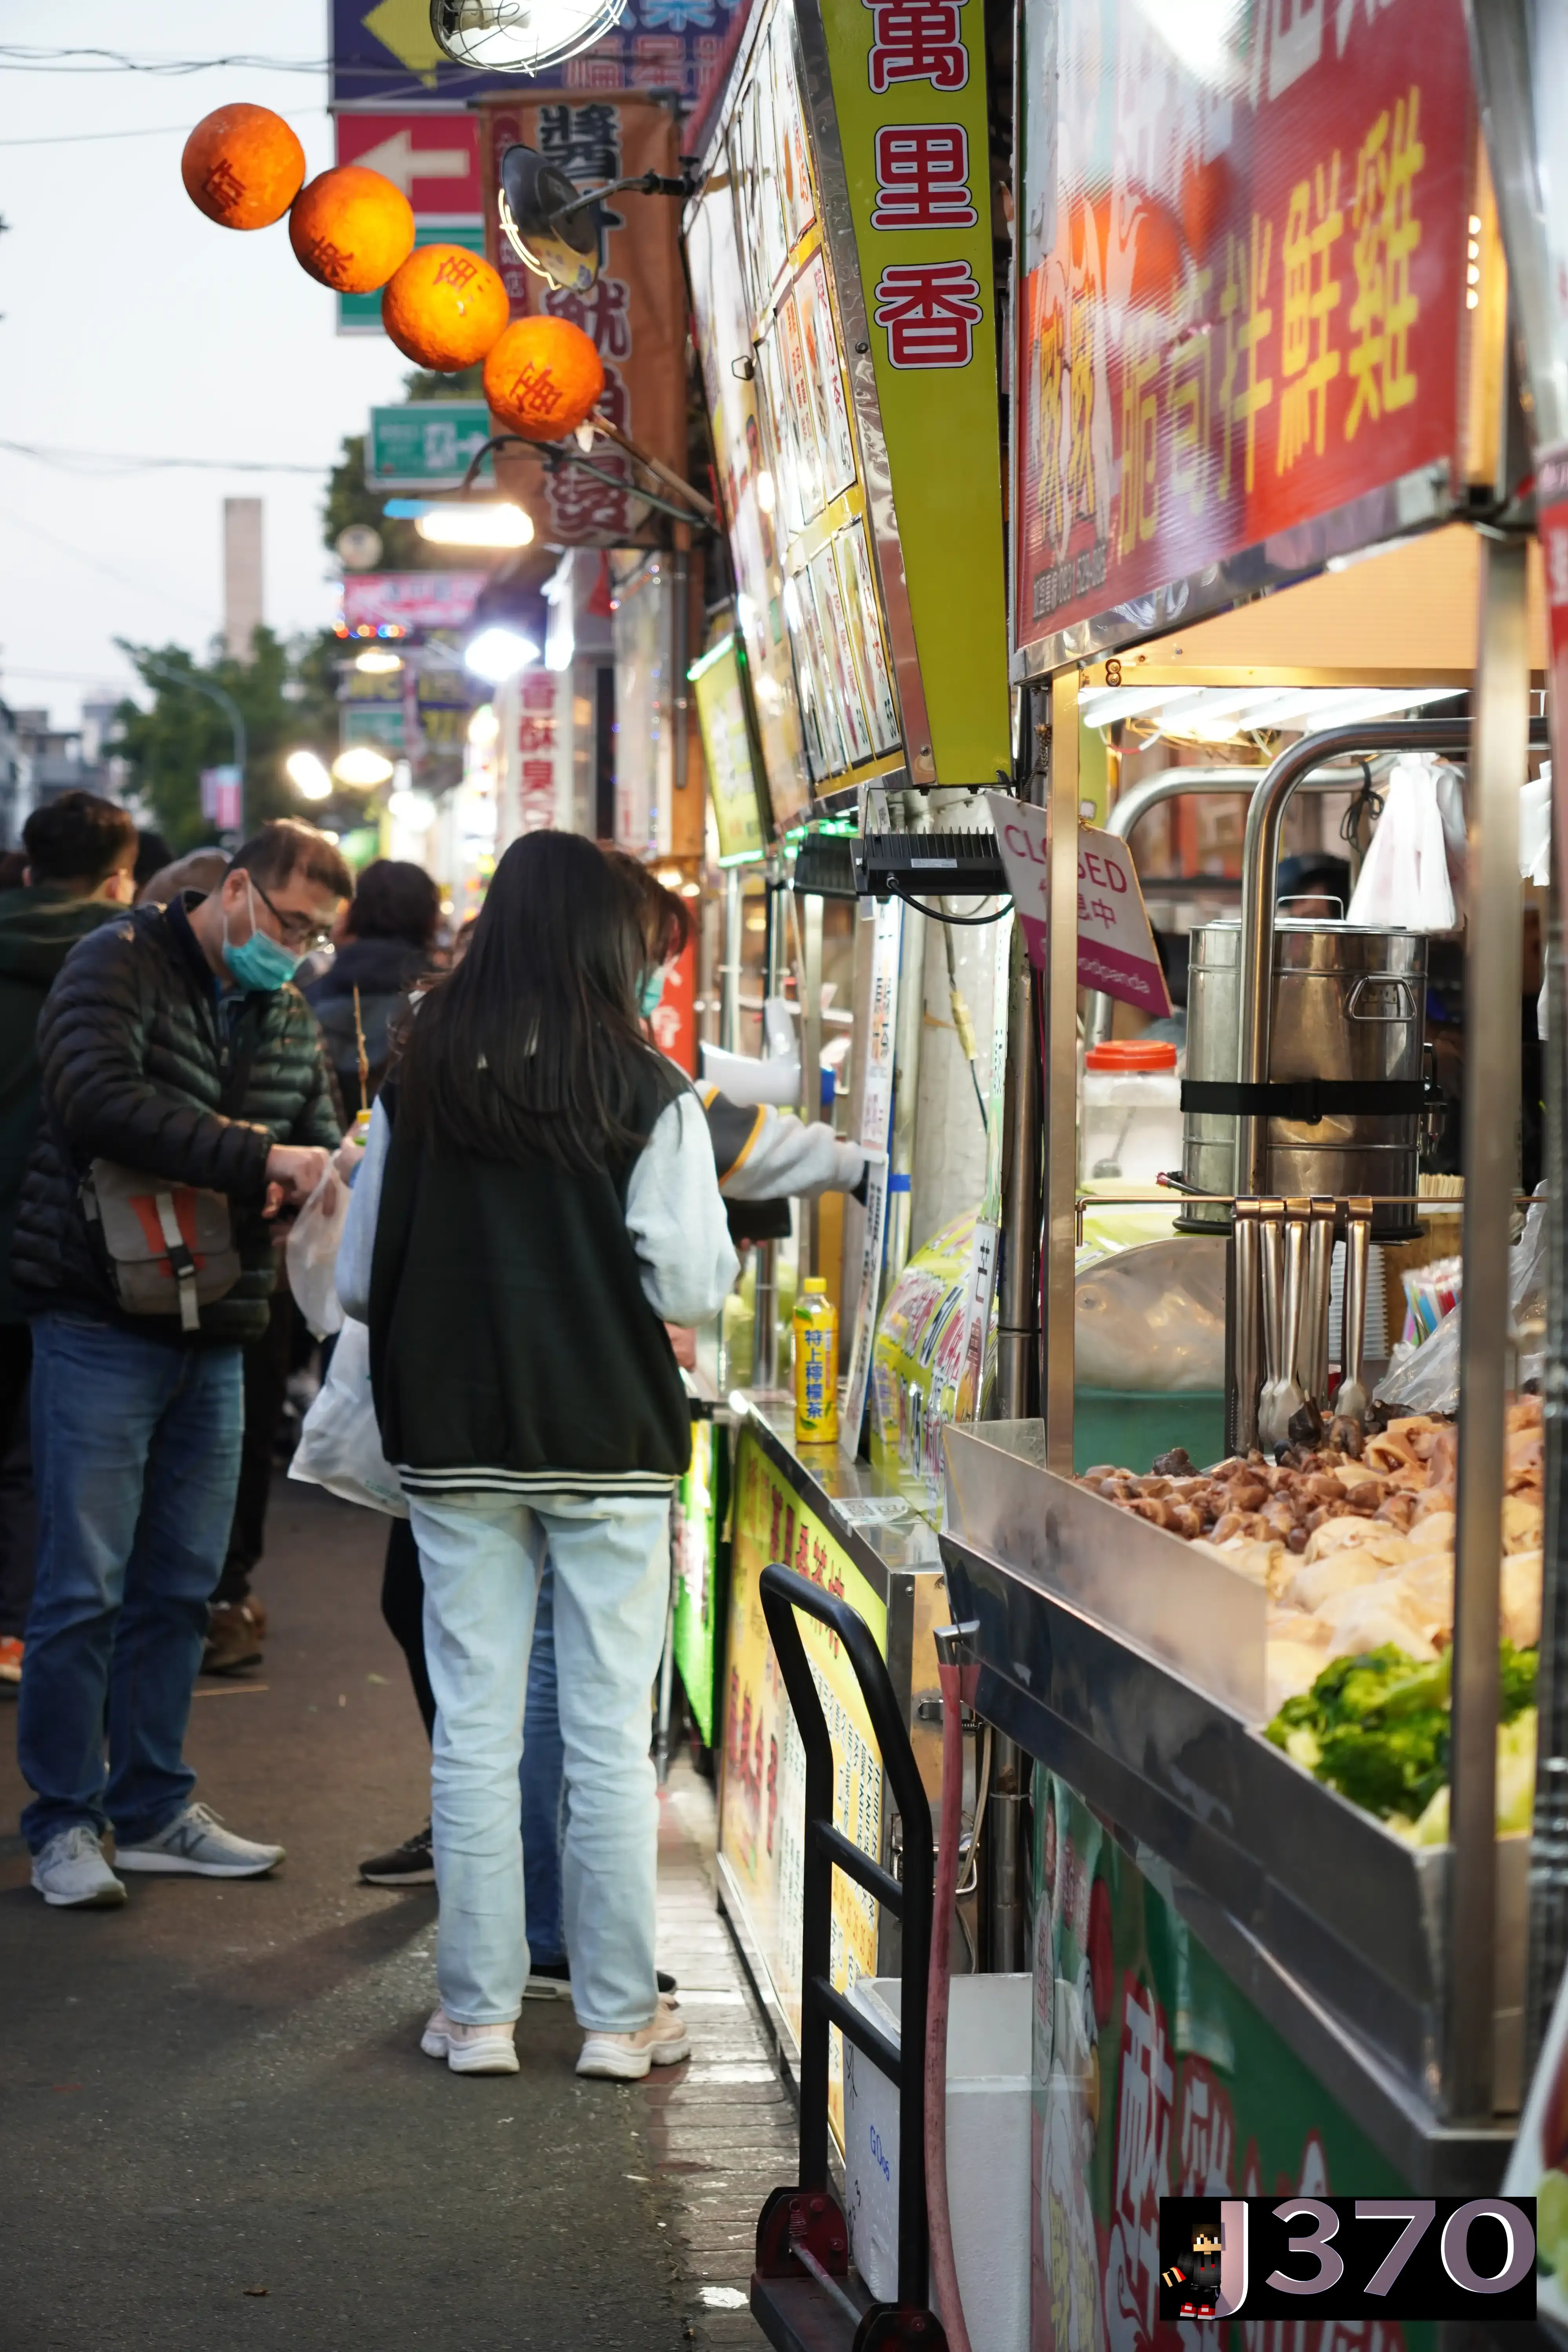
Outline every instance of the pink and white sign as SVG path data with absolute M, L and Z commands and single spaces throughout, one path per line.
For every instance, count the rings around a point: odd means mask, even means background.
M 362 627 L 398 626 L 402 628 L 461 627 L 469 618 L 489 575 L 483 572 L 416 572 L 352 574 L 342 583 L 344 623 L 351 632 Z
M 1103 831 L 1081 826 L 1078 829 L 1078 984 L 1131 1003 L 1156 1017 L 1169 1015 L 1171 1005 L 1132 860 L 1125 842 Z M 1032 963 L 1042 971 L 1047 964 L 1049 922 L 1047 810 L 991 792 L 987 797 L 1002 860 Z

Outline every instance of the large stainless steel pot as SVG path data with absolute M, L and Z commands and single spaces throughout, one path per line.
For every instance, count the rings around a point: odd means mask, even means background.
M 1268 1115 L 1267 1192 L 1284 1196 L 1416 1193 L 1427 940 L 1418 932 L 1363 929 L 1344 921 L 1277 920 L 1268 1084 L 1318 1082 L 1326 1106 L 1304 1101 L 1290 1108 L 1319 1111 L 1318 1117 Z M 1186 1071 L 1187 1087 L 1235 1087 L 1238 1069 L 1240 922 L 1228 918 L 1202 927 L 1191 935 Z M 1183 1181 L 1193 1191 L 1229 1194 L 1234 1190 L 1237 1114 L 1193 1106 L 1184 1095 Z M 1373 1215 L 1373 1238 L 1395 1239 L 1416 1224 L 1414 1208 L 1380 1205 Z M 1191 1202 L 1183 1223 L 1227 1224 L 1229 1207 L 1206 1213 Z M 1397 1108 L 1380 1108 L 1379 1092 L 1398 1089 Z

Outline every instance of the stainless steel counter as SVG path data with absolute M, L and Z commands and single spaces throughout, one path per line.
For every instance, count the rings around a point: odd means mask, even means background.
M 978 1621 L 979 1711 L 1062 1778 L 1138 1847 L 1202 1942 L 1414 2188 L 1440 2191 L 1496 2184 L 1513 2129 L 1451 2130 L 1441 2122 L 1439 2065 L 1446 1850 L 1415 1850 L 1306 1773 L 1266 1739 L 1236 1695 L 1252 1685 L 1253 1609 L 1226 1610 L 1178 1539 L 1144 1527 L 1043 1468 L 1038 1423 L 948 1431 L 948 1528 L 939 1539 L 955 1619 Z M 1527 1839 L 1500 1841 L 1500 2069 L 1517 2079 Z M 1138 1604 L 1140 1640 L 1122 1629 L 1129 1593 Z

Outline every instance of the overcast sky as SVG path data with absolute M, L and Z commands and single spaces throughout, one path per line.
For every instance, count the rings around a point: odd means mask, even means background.
M 251 235 L 227 232 L 205 219 L 184 195 L 178 167 L 185 129 L 232 99 L 272 106 L 295 125 L 312 175 L 333 162 L 325 73 L 227 68 L 182 75 L 120 70 L 18 71 L 0 59 L 0 438 L 49 448 L 222 460 L 220 470 L 74 471 L 0 448 L 0 697 L 75 724 L 82 695 L 133 683 L 115 637 L 205 649 L 221 625 L 221 512 L 226 493 L 265 499 L 265 619 L 283 634 L 329 622 L 336 598 L 317 515 L 328 466 L 344 432 L 363 429 L 371 404 L 399 399 L 406 362 L 383 337 L 338 338 L 333 299 L 294 263 L 285 224 Z M 324 63 L 328 0 L 71 0 L 70 7 L 0 0 L 0 44 L 97 47 L 142 58 L 206 58 L 234 52 Z M 237 457 L 321 467 L 320 474 L 246 474 L 227 469 Z M 84 134 L 133 131 L 148 135 L 90 140 Z

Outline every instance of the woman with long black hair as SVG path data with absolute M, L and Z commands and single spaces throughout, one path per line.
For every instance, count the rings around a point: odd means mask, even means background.
M 551 1562 L 568 1811 L 562 1869 L 574 2001 L 586 2036 L 577 2070 L 627 2080 L 689 2053 L 679 2012 L 659 2003 L 654 1968 L 656 1796 L 649 1750 L 649 1695 L 664 1634 L 669 1496 L 689 1456 L 689 1410 L 664 1324 L 691 1325 L 718 1310 L 736 1271 L 702 1111 L 688 1082 L 646 1042 L 637 1013 L 646 949 L 631 896 L 591 842 L 544 832 L 513 842 L 497 867 L 466 959 L 422 999 L 394 1078 L 380 1096 L 337 1270 L 344 1308 L 368 1319 L 377 1422 L 408 1500 L 425 1583 L 427 1666 L 437 1706 L 432 1781 L 440 1998 L 421 2045 L 458 2072 L 515 2071 L 512 2034 L 528 1971 L 518 1792 L 528 1660 L 540 1573 Z

